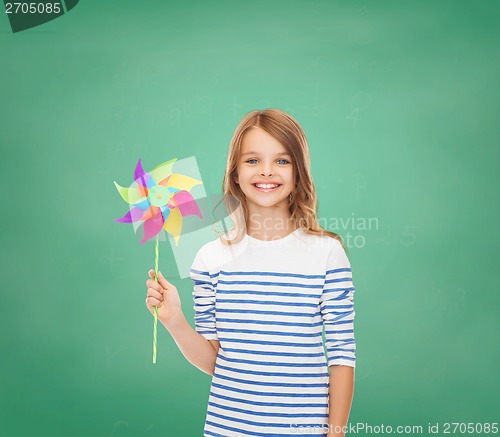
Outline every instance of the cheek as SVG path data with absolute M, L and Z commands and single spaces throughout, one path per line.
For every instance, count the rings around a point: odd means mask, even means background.
M 251 175 L 251 172 L 248 170 L 244 168 L 240 168 L 237 173 L 239 177 L 239 182 L 242 183 L 246 182 L 250 179 Z
M 293 173 L 293 169 L 291 169 L 286 172 L 286 180 L 288 184 L 293 184 L 294 180 Z

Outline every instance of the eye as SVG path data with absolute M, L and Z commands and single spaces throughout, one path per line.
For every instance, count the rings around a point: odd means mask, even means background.
M 281 158 L 283 159 L 279 159 L 275 162 L 277 162 L 282 165 L 290 164 L 290 160 L 289 162 L 288 159 Z M 244 162 L 249 162 L 247 163 L 252 164 L 251 160 L 252 161 L 257 161 L 257 159 L 253 158 L 249 159 L 248 159 Z
M 284 161 L 285 163 L 286 164 L 291 163 L 287 160 L 285 159 L 281 159 L 277 161 Z

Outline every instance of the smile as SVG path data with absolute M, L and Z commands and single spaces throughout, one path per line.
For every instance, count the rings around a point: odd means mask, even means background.
M 258 191 L 263 192 L 271 192 L 276 190 L 283 184 L 252 184 Z

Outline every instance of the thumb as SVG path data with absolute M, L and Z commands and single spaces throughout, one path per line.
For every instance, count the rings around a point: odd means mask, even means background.
M 167 289 L 173 287 L 173 285 L 165 278 L 161 272 L 158 272 L 158 282 L 162 287 Z

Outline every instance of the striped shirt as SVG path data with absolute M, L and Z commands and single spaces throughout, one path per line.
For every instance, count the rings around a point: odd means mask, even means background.
M 197 253 L 190 272 L 194 285 L 195 330 L 208 340 L 216 339 L 220 342 L 208 402 L 203 436 L 285 436 L 301 434 L 311 436 L 323 436 L 327 432 L 329 375 L 328 366 L 335 365 L 355 366 L 354 310 L 352 273 L 349 261 L 340 242 L 332 237 L 309 235 L 300 228 L 282 239 L 266 241 L 256 239 L 246 234 L 242 241 L 232 246 L 226 246 L 218 239 L 205 244 Z M 323 344 L 323 326 L 325 339 Z

